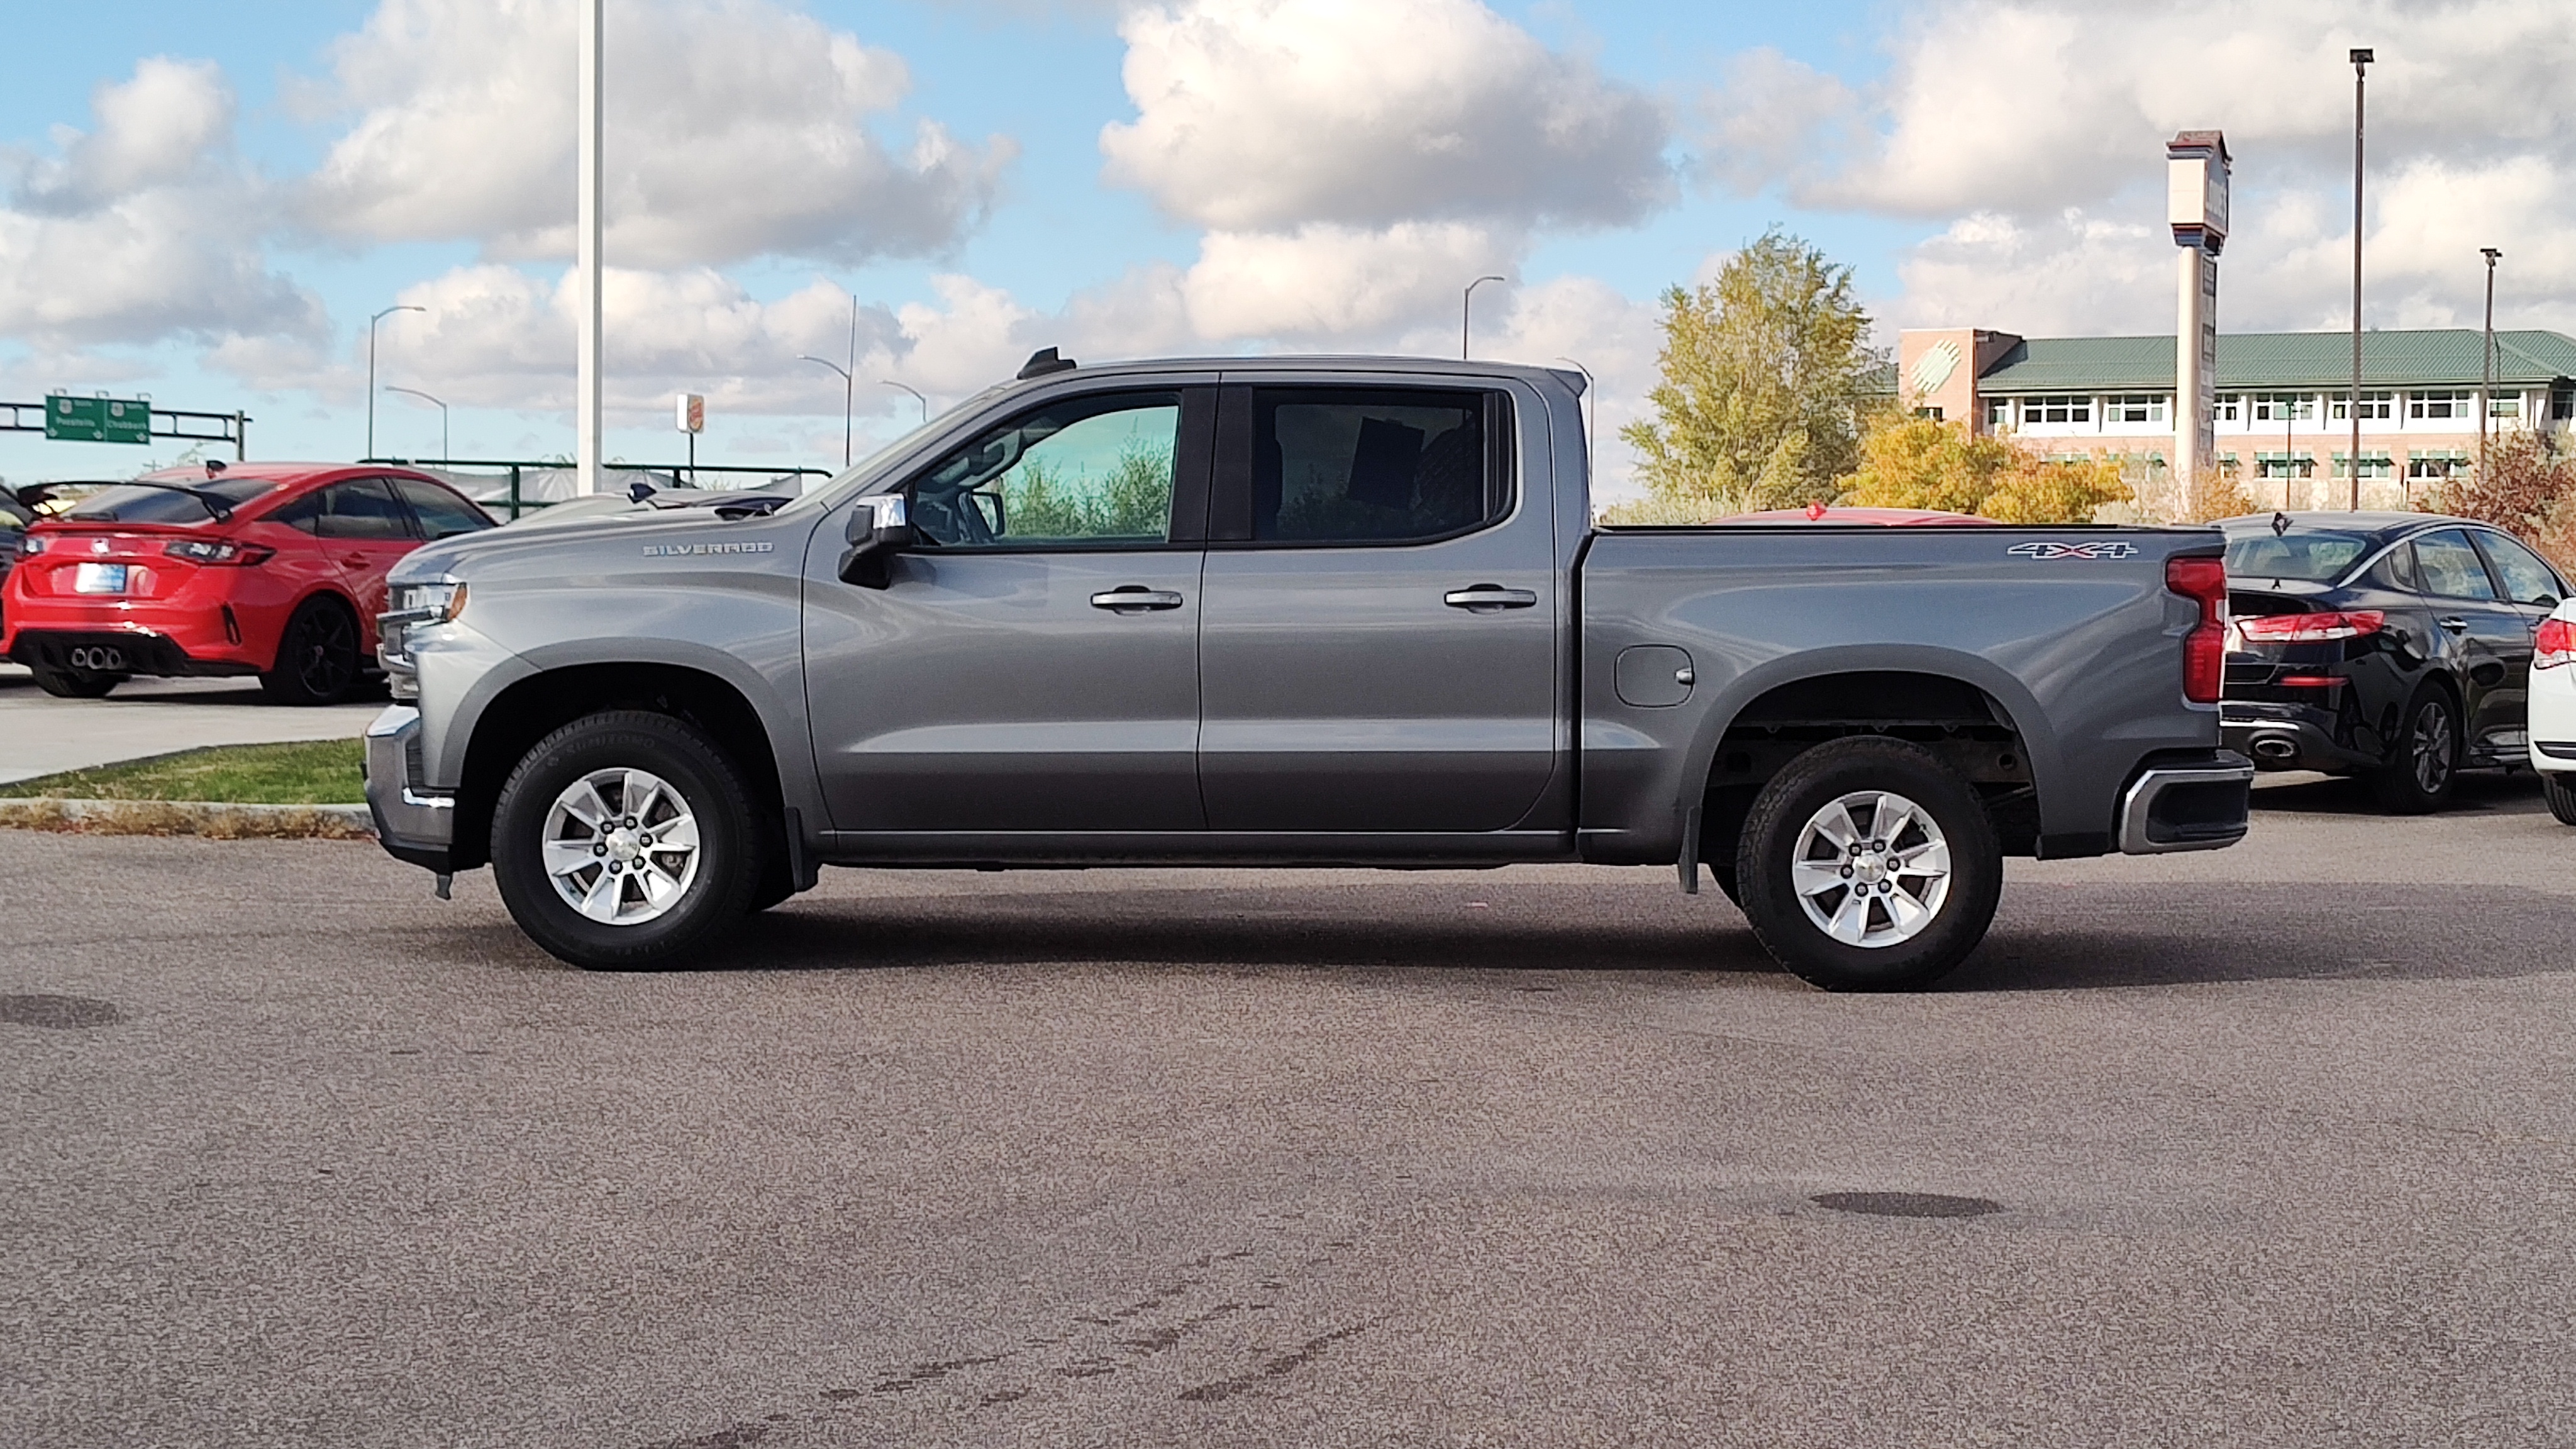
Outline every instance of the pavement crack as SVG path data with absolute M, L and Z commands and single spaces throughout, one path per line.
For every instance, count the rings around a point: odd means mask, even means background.
M 1211 1382 L 1182 1392 L 1178 1397 L 1180 1401 L 1198 1403 L 1219 1402 L 1259 1385 L 1262 1380 L 1282 1377 L 1315 1360 L 1325 1349 L 1338 1342 L 1357 1336 L 1375 1326 L 1375 1320 L 1333 1330 L 1309 1339 L 1295 1349 L 1262 1361 L 1253 1371 L 1239 1377 Z

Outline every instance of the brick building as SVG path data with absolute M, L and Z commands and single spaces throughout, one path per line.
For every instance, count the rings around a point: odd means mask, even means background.
M 2109 456 L 2161 477 L 2175 456 L 2175 337 L 2027 338 L 1978 328 L 1909 330 L 1901 333 L 1895 383 L 1903 404 L 1927 416 L 1966 421 L 1978 432 L 2005 433 L 2050 456 Z M 2244 333 L 2217 337 L 2215 449 L 2219 465 L 2263 507 L 2342 508 L 2349 497 L 2351 356 L 2349 333 Z M 2482 332 L 2470 329 L 2365 332 L 2363 367 L 2361 471 L 2363 507 L 2396 507 L 2475 458 L 2478 444 Z M 2576 418 L 2576 339 L 2545 330 L 2496 333 L 2495 384 L 2488 411 L 2494 430 L 2542 429 L 2563 438 Z

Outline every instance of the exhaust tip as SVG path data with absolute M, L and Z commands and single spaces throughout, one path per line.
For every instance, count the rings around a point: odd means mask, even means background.
M 2285 761 L 2295 759 L 2298 753 L 2298 746 L 2293 739 L 2283 736 L 2268 736 L 2252 741 L 2251 750 L 2257 758 L 2268 761 Z

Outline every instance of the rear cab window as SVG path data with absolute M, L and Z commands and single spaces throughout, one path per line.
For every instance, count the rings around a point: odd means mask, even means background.
M 1312 546 L 1424 543 L 1472 532 L 1508 515 L 1512 502 L 1510 401 L 1500 392 L 1394 386 L 1361 388 L 1281 385 L 1229 389 L 1220 434 L 1248 435 L 1249 470 L 1222 490 L 1211 534 L 1216 539 Z

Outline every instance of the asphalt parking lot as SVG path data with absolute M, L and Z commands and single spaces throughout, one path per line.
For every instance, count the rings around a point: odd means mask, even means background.
M 98 839 L 0 832 L 11 925 L 0 951 L 1 1421 L 18 1444 L 584 1446 L 1135 1445 L 2520 1445 L 2563 1441 L 2576 1417 L 2576 872 L 2576 833 L 2549 820 L 2527 778 L 2473 781 L 2451 814 L 2387 821 L 2335 781 L 2267 787 L 2253 842 L 2228 853 L 2017 868 L 1990 942 L 1944 990 L 1916 997 L 1832 998 L 1771 969 L 1722 897 L 1679 898 L 1666 872 L 898 874 L 848 872 L 746 928 L 718 970 L 592 977 L 558 967 L 515 935 L 481 874 L 439 904 L 424 877 L 356 844 Z
M 0 663 L 0 783 L 204 746 L 356 737 L 386 702 L 380 685 L 351 703 L 313 709 L 267 704 L 255 678 L 130 679 L 102 700 L 66 700 L 44 694 L 24 667 Z

